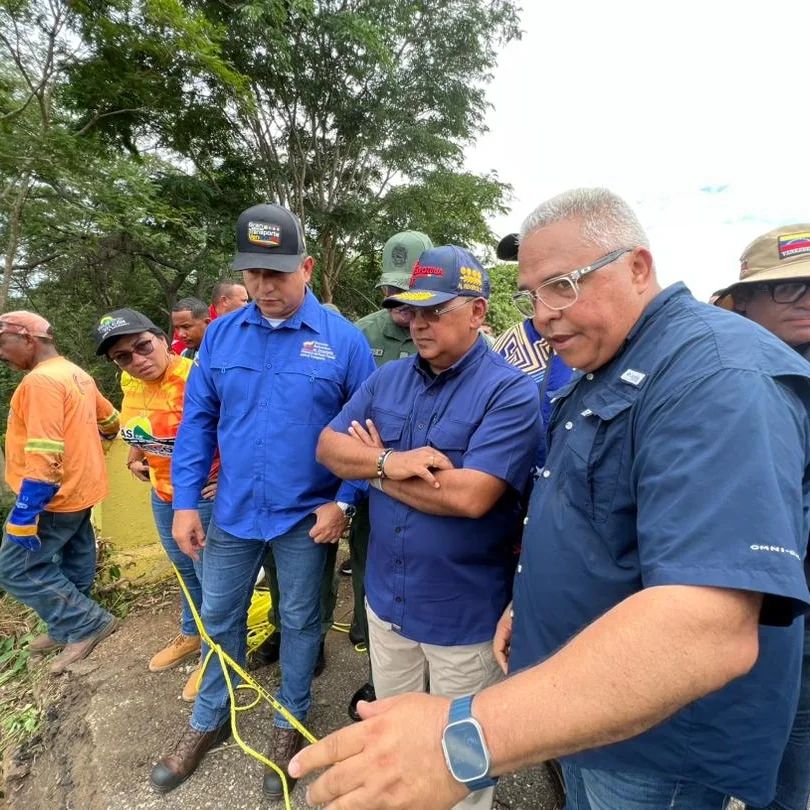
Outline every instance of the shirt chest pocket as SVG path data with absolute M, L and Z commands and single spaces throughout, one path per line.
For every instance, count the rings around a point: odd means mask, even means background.
M 380 436 L 383 445 L 397 450 L 411 448 L 402 448 L 402 436 L 406 420 L 406 416 L 396 414 L 392 412 L 377 408 L 372 408 L 371 418 Z
M 324 427 L 340 411 L 345 399 L 342 376 L 339 369 L 333 365 L 320 364 L 307 368 L 280 370 L 274 373 L 271 406 L 281 419 L 293 424 L 303 424 Z
M 432 427 L 428 435 L 428 443 L 445 454 L 452 462 L 456 468 L 462 467 L 464 455 L 468 449 L 471 437 L 476 427 L 476 423 L 466 422 L 447 418 L 443 418 Z
M 564 474 L 567 494 L 574 504 L 584 505 L 590 519 L 596 522 L 605 522 L 612 512 L 618 487 L 626 485 L 627 465 L 630 460 L 630 424 L 634 397 L 627 398 L 615 392 L 604 390 L 583 399 L 583 406 L 576 420 L 560 421 L 556 430 L 571 431 L 567 442 Z
M 263 370 L 261 358 L 245 357 L 232 357 L 221 355 L 213 355 L 210 362 L 212 381 L 219 395 L 221 413 L 226 416 L 241 417 L 253 411 L 260 386 L 260 376 Z

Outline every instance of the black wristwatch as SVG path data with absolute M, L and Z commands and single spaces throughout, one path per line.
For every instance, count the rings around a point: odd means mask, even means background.
M 341 501 L 336 501 L 336 504 L 343 513 L 346 518 L 350 520 L 355 516 L 357 510 L 355 506 Z

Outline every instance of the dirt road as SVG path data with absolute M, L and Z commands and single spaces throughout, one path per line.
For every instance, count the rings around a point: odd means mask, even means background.
M 158 674 L 149 673 L 145 664 L 152 653 L 175 633 L 177 608 L 174 604 L 155 612 L 137 612 L 126 620 L 121 629 L 67 676 L 58 699 L 48 708 L 41 748 L 30 762 L 29 776 L 8 785 L 7 806 L 13 810 L 200 810 L 207 808 L 238 810 L 265 810 L 284 806 L 267 802 L 261 795 L 262 765 L 248 757 L 232 743 L 208 755 L 196 773 L 188 781 L 165 798 L 154 793 L 147 783 L 148 772 L 161 752 L 176 740 L 190 713 L 190 706 L 182 702 L 179 695 L 190 667 Z M 345 712 L 348 699 L 365 677 L 365 657 L 355 652 L 346 635 L 331 631 L 327 639 L 327 668 L 316 681 L 309 727 L 318 737 L 350 722 Z M 531 772 L 502 780 L 497 793 L 497 807 L 518 810 L 554 810 L 551 791 L 542 772 Z M 265 751 L 271 720 L 269 711 L 265 706 L 249 713 L 239 722 L 243 737 L 258 750 Z M 259 669 L 256 678 L 272 692 L 278 677 L 278 667 Z M 337 617 L 350 610 L 350 584 L 342 577 Z M 294 791 L 294 808 L 305 808 L 301 786 Z

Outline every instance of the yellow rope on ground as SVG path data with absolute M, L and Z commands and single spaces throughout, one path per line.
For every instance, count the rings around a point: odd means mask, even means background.
M 271 603 L 270 591 L 254 589 L 247 615 L 247 649 L 249 653 L 255 651 L 268 638 L 275 632 L 275 627 L 268 619 Z
M 263 755 L 248 745 L 240 736 L 237 723 L 237 713 L 254 709 L 263 699 L 310 743 L 317 743 L 317 738 L 310 732 L 280 703 L 259 684 L 209 636 L 179 571 L 173 566 L 174 570 L 191 611 L 200 637 L 209 648 L 200 672 L 200 681 L 212 656 L 216 655 L 222 670 L 230 698 L 230 718 L 232 734 L 236 743 L 243 751 L 274 771 L 280 776 L 282 785 L 286 810 L 292 810 L 286 775 L 283 770 Z M 253 691 L 256 697 L 250 704 L 238 707 L 235 693 L 239 690 Z M 234 688 L 229 670 L 230 668 L 243 682 Z M 272 628 L 267 635 L 273 632 Z

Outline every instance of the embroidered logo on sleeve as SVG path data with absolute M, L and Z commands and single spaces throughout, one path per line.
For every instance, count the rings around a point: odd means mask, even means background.
M 303 343 L 301 348 L 300 357 L 318 360 L 332 360 L 336 359 L 336 355 L 329 344 L 322 342 L 309 340 Z

